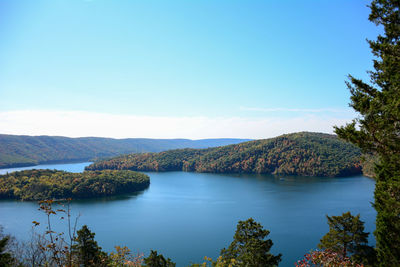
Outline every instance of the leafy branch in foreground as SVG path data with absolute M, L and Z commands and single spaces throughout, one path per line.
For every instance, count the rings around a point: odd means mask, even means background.
M 316 250 L 304 255 L 304 258 L 296 262 L 295 265 L 297 267 L 325 266 L 330 267 L 364 267 L 364 265 L 353 262 L 350 258 L 341 256 L 339 253 L 334 252 L 330 250 L 321 251 Z
M 98 267 L 105 266 L 115 267 L 126 266 L 141 266 L 142 260 L 142 255 L 132 256 L 129 249 L 125 247 L 122 248 L 118 246 L 115 247 L 116 251 L 108 254 L 102 250 L 95 240 L 95 233 L 91 232 L 89 228 L 84 224 L 80 230 L 76 230 L 79 216 L 77 216 L 72 225 L 71 216 L 70 202 L 62 203 L 56 203 L 52 200 L 39 201 L 39 210 L 43 211 L 46 215 L 46 229 L 43 235 L 32 245 L 37 247 L 40 253 L 40 257 L 33 257 L 30 265 L 35 266 L 42 266 L 47 264 L 51 266 L 64 266 L 68 267 L 85 266 L 94 266 Z M 52 225 L 52 217 L 59 215 L 61 220 L 67 220 L 67 229 L 68 235 L 66 236 L 64 232 L 54 232 Z M 41 222 L 33 221 L 35 227 L 40 225 Z
M 12 266 L 13 260 L 12 254 L 6 251 L 7 245 L 9 241 L 9 237 L 7 236 L 0 239 L 0 266 L 9 267 L 7 266 Z
M 364 231 L 364 222 L 360 220 L 360 215 L 353 216 L 349 211 L 339 216 L 326 216 L 328 221 L 329 231 L 321 240 L 321 242 L 318 246 L 319 248 L 331 251 L 336 254 L 341 259 L 345 259 L 350 258 L 353 262 L 366 265 L 373 265 L 376 263 L 375 258 L 376 257 L 374 248 L 368 245 L 368 239 L 369 233 Z
M 337 266 L 354 266 L 358 267 L 367 266 L 376 266 L 376 252 L 374 248 L 368 245 L 368 237 L 369 233 L 364 232 L 364 222 L 360 220 L 360 215 L 354 216 L 348 211 L 340 216 L 326 216 L 328 221 L 329 228 L 329 232 L 323 236 L 318 247 L 323 250 L 314 250 L 304 256 L 305 257 L 294 264 L 298 267 L 321 266 L 328 266 L 332 267 Z

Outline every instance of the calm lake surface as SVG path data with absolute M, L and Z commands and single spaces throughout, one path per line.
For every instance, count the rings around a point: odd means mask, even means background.
M 370 242 L 375 243 L 372 233 L 375 228 L 375 212 L 370 204 L 373 200 L 374 180 L 361 176 L 341 178 L 291 177 L 278 177 L 267 175 L 227 175 L 179 172 L 148 173 L 152 182 L 148 189 L 140 193 L 116 197 L 72 202 L 73 215 L 80 215 L 78 225 L 87 224 L 96 234 L 96 240 L 106 251 L 111 251 L 115 245 L 126 245 L 133 251 L 148 254 L 151 249 L 156 250 L 176 262 L 178 266 L 186 266 L 192 262 L 200 263 L 205 255 L 216 259 L 221 248 L 226 247 L 230 244 L 238 221 L 252 217 L 272 232 L 268 235 L 274 242 L 272 253 L 283 253 L 283 260 L 279 266 L 291 266 L 311 249 L 315 249 L 320 239 L 328 230 L 326 215 L 340 215 L 348 210 L 355 214 L 361 213 L 361 218 L 365 223 L 366 231 L 370 232 Z M 28 239 L 33 219 L 45 223 L 44 216 L 37 209 L 38 205 L 34 202 L 4 201 L 0 202 L 0 225 L 4 226 L 5 232 L 11 233 L 20 239 Z M 76 163 L 39 166 L 34 167 L 56 169 L 78 172 L 91 163 Z M 59 231 L 65 231 L 66 224 L 55 217 L 53 221 Z M 1 169 L 0 173 L 4 173 L 33 167 Z

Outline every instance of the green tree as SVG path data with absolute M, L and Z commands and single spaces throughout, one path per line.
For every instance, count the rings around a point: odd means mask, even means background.
M 272 239 L 266 239 L 270 232 L 264 229 L 262 225 L 256 222 L 250 217 L 247 221 L 239 221 L 234 236 L 234 240 L 227 249 L 222 249 L 221 252 L 222 260 L 229 263 L 233 258 L 238 266 L 250 266 L 255 267 L 260 266 L 277 266 L 281 260 L 281 254 L 275 256 L 269 252 L 273 244 Z
M 374 70 L 370 72 L 370 84 L 349 75 L 350 80 L 347 84 L 351 94 L 351 101 L 350 105 L 360 115 L 353 122 L 343 127 L 334 127 L 338 136 L 359 146 L 365 152 L 376 154 L 379 158 L 375 168 L 376 177 L 375 198 L 374 206 L 377 212 L 375 237 L 376 236 L 378 259 L 380 266 L 400 266 L 400 11 L 400 0 L 373 0 L 370 6 L 371 11 L 369 20 L 379 26 L 383 26 L 383 34 L 379 35 L 376 41 L 368 41 L 374 56 Z
M 167 259 L 166 260 L 162 254 L 158 254 L 157 251 L 154 251 L 152 249 L 150 255 L 146 258 L 143 259 L 145 266 L 152 267 L 174 267 L 177 265 L 173 262 L 172 262 L 170 258 Z
M 354 216 L 348 211 L 340 216 L 327 216 L 329 231 L 320 241 L 319 248 L 329 250 L 337 253 L 341 259 L 345 259 L 349 257 L 356 259 L 360 262 L 367 263 L 367 260 L 362 260 L 375 252 L 368 245 L 368 239 L 369 233 L 364 232 L 364 222 L 360 220 L 360 215 Z
M 9 237 L 5 237 L 0 240 L 0 266 L 8 267 L 9 266 L 11 267 L 13 262 L 13 259 L 11 254 L 7 252 L 6 251 L 6 247 L 9 240 Z
M 92 233 L 85 224 L 81 229 L 77 231 L 77 236 L 75 240 L 75 244 L 72 247 L 72 253 L 76 259 L 79 265 L 88 266 L 107 266 L 107 255 L 103 252 L 94 239 L 95 233 Z

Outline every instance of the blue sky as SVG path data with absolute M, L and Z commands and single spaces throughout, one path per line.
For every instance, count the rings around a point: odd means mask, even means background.
M 176 138 L 240 137 L 245 138 L 264 138 L 300 130 L 331 132 L 333 124 L 342 124 L 356 115 L 348 108 L 349 94 L 344 82 L 349 74 L 369 80 L 366 71 L 372 68 L 372 58 L 366 39 L 375 39 L 379 29 L 368 21 L 368 1 L 326 0 L 216 1 L 150 1 L 72 0 L 24 1 L 0 0 L 0 132 L 12 134 L 86 136 Z

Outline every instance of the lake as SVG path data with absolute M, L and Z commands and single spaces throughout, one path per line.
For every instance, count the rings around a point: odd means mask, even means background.
M 252 217 L 271 232 L 269 236 L 273 242 L 272 253 L 283 253 L 281 266 L 291 266 L 307 252 L 316 248 L 320 239 L 328 230 L 326 215 L 340 215 L 348 210 L 355 214 L 361 213 L 361 218 L 365 223 L 366 231 L 370 232 L 370 242 L 375 243 L 372 233 L 375 228 L 375 211 L 370 204 L 373 200 L 374 180 L 361 176 L 342 178 L 297 177 L 279 177 L 268 175 L 228 175 L 180 172 L 168 172 L 164 173 L 148 173 L 152 182 L 149 188 L 142 192 L 118 197 L 76 201 L 72 202 L 73 215 L 80 214 L 79 225 L 87 224 L 96 234 L 96 239 L 102 248 L 110 252 L 115 245 L 125 245 L 135 252 L 141 252 L 147 255 L 151 248 L 170 258 L 180 266 L 186 266 L 192 262 L 200 263 L 205 255 L 216 259 L 221 249 L 228 246 L 232 240 L 238 221 Z M 36 202 L 4 201 L 0 202 L 0 225 L 4 226 L 5 232 L 11 233 L 21 240 L 29 235 L 33 219 L 44 223 L 44 216 L 38 211 Z M 75 163 L 39 166 L 33 168 L 48 168 L 79 172 L 89 163 Z M 65 230 L 60 220 L 55 219 L 54 222 L 60 230 Z M 0 173 L 10 172 L 16 169 L 2 169 Z M 15 168 L 25 169 L 33 167 Z

